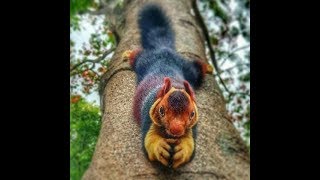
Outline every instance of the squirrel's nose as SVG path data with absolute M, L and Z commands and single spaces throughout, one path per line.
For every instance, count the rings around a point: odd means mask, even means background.
M 177 121 L 173 121 L 170 125 L 170 132 L 172 135 L 176 135 L 177 136 L 182 135 L 184 131 L 184 127 L 182 122 Z

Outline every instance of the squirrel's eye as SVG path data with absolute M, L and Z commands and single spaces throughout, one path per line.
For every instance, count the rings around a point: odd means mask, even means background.
M 164 107 L 162 105 L 159 109 L 159 113 L 162 118 L 165 114 Z
M 194 117 L 195 113 L 193 110 L 190 114 L 190 119 L 192 119 Z

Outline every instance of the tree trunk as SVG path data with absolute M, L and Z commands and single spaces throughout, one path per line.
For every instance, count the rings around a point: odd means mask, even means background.
M 202 86 L 195 91 L 199 113 L 198 132 L 198 136 L 196 140 L 196 151 L 195 158 L 189 163 L 175 170 L 165 169 L 154 163 L 150 162 L 144 154 L 142 148 L 142 138 L 139 125 L 133 120 L 132 111 L 132 102 L 136 85 L 136 76 L 130 67 L 129 62 L 122 58 L 122 53 L 127 50 L 136 49 L 140 47 L 139 37 L 140 37 L 137 25 L 137 13 L 142 5 L 151 1 L 143 0 L 130 0 L 124 2 L 122 14 L 115 16 L 114 25 L 117 35 L 120 40 L 107 72 L 104 76 L 100 88 L 101 108 L 103 114 L 101 130 L 92 161 L 88 169 L 82 179 L 204 179 L 249 179 L 250 163 L 249 153 L 247 149 L 233 125 L 228 119 L 225 107 L 225 103 L 220 90 L 213 76 L 207 75 Z M 194 0 L 158 0 L 158 3 L 166 10 L 167 14 L 171 19 L 176 35 L 176 48 L 179 53 L 188 58 L 197 57 L 206 60 L 203 35 L 194 12 L 195 4 Z

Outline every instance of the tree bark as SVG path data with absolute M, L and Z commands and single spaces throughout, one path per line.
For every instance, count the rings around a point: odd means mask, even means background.
M 114 25 L 120 40 L 107 72 L 103 77 L 100 86 L 101 110 L 103 114 L 100 133 L 92 161 L 88 169 L 82 179 L 93 179 L 97 180 L 104 179 L 238 179 L 250 179 L 249 173 L 250 169 L 250 161 L 248 149 L 242 141 L 238 132 L 228 118 L 223 97 L 213 75 L 207 75 L 202 86 L 195 91 L 199 113 L 198 132 L 198 136 L 196 140 L 196 151 L 195 158 L 189 163 L 176 170 L 167 169 L 149 161 L 142 151 L 142 142 L 139 124 L 138 126 L 133 119 L 132 112 L 132 102 L 136 85 L 136 76 L 130 67 L 129 62 L 121 57 L 124 51 L 140 48 L 139 31 L 137 25 L 137 14 L 142 5 L 151 1 L 145 0 L 130 0 L 124 2 L 122 14 L 115 16 L 117 19 Z M 171 19 L 176 35 L 176 47 L 178 52 L 189 59 L 196 57 L 206 60 L 203 35 L 194 13 L 194 0 L 158 0 L 157 2 L 166 10 L 167 14 Z

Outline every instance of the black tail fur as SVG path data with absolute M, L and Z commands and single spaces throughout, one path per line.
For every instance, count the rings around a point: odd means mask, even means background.
M 175 49 L 174 41 L 174 33 L 171 27 L 170 22 L 168 18 L 165 14 L 164 12 L 158 5 L 154 4 L 149 4 L 145 6 L 144 6 L 140 12 L 139 15 L 138 23 L 140 31 L 142 47 L 145 49 L 153 49 L 166 47 L 171 49 Z

